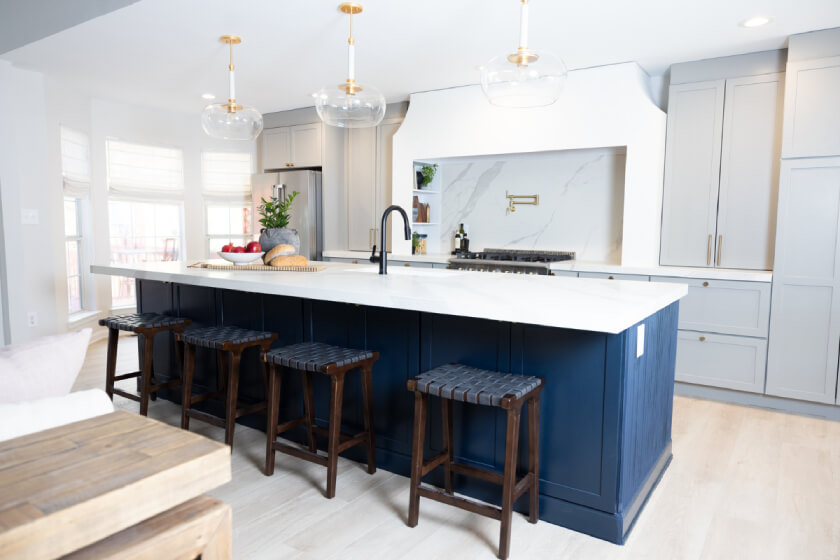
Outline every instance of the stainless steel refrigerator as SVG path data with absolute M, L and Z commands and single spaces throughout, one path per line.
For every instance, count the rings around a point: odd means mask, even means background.
M 256 219 L 255 224 L 260 230 L 258 208 L 262 204 L 261 199 L 273 196 L 283 199 L 295 191 L 299 192 L 290 209 L 290 223 L 288 227 L 298 230 L 300 238 L 300 254 L 311 260 L 321 260 L 323 248 L 322 199 L 322 175 L 320 171 L 310 170 L 286 170 L 277 172 L 257 174 L 252 176 L 252 193 Z

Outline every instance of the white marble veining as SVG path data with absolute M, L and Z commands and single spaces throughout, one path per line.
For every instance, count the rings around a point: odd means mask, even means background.
M 322 263 L 326 270 L 315 273 L 212 270 L 192 268 L 181 262 L 162 262 L 134 265 L 95 265 L 90 268 L 93 273 L 242 291 L 443 314 L 618 334 L 687 294 L 687 286 L 683 284 L 600 280 L 542 276 L 521 276 L 448 270 L 424 269 L 420 274 L 403 268 L 400 272 L 383 276 L 373 273 L 375 266 L 350 265 L 343 263 Z M 371 273 L 359 273 L 368 269 Z
M 572 250 L 582 259 L 618 264 L 621 260 L 624 200 L 625 150 L 617 148 L 589 149 L 439 160 L 442 189 L 440 240 L 442 253 L 451 247 L 453 233 L 461 223 L 467 224 L 472 251 L 490 247 L 530 249 Z M 539 195 L 539 206 L 519 205 L 514 212 L 509 212 L 506 192 L 515 195 Z

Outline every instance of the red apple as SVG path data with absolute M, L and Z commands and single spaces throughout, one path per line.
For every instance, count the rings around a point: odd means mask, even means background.
M 247 245 L 245 249 L 245 252 L 250 253 L 258 253 L 262 252 L 262 249 L 260 244 L 256 241 L 252 241 L 247 244 Z
M 221 249 L 221 252 L 225 253 L 232 252 L 234 246 L 231 242 L 227 244 L 223 245 Z
M 231 251 L 231 252 L 236 253 L 244 253 L 246 252 L 244 247 L 240 246 L 235 246 Z

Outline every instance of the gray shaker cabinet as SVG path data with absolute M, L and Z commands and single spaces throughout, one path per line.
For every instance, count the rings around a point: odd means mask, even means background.
M 766 392 L 772 395 L 835 404 L 840 343 L 840 157 L 788 160 L 782 162 L 777 230 L 776 259 L 773 281 Z
M 784 73 L 772 73 L 757 76 L 674 85 L 670 90 L 665 169 L 661 255 L 660 262 L 664 265 L 772 270 L 775 232 L 779 156 L 781 148 L 781 131 Z
M 840 108 L 837 103 L 840 92 L 840 56 L 789 62 L 787 68 L 789 84 L 786 89 L 783 158 L 822 156 L 840 155 Z
M 660 264 L 701 267 L 712 266 L 713 238 L 715 233 L 724 103 L 725 80 L 711 81 L 677 85 L 670 87 L 667 126 L 661 253 Z

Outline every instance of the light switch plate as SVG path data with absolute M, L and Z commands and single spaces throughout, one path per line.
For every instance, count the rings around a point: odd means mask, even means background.
M 39 213 L 37 209 L 21 209 L 21 223 L 25 225 L 39 225 Z
M 642 324 L 637 327 L 637 334 L 636 355 L 639 359 L 644 353 L 645 324 Z

